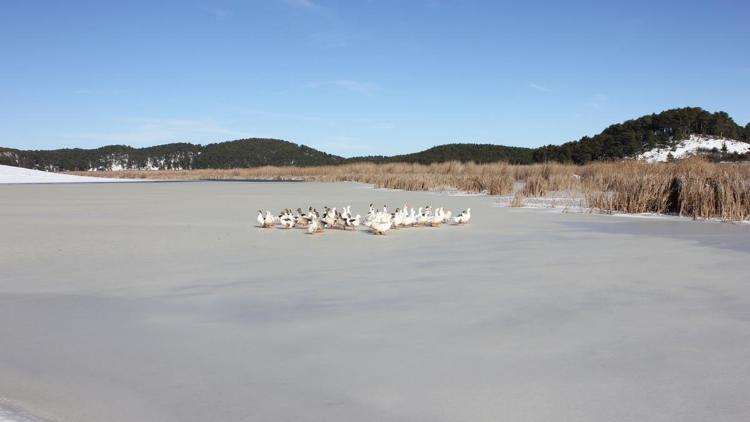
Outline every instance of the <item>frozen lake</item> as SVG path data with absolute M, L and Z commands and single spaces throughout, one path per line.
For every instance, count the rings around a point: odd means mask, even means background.
M 494 207 L 492 198 L 378 190 L 359 184 L 197 182 L 0 186 L 0 420 L 119 421 L 669 421 L 748 421 L 750 412 L 750 225 L 555 213 Z M 395 230 L 382 237 L 335 230 L 311 237 L 300 230 L 262 230 L 254 227 L 257 210 L 351 205 L 355 213 L 365 214 L 370 201 L 394 209 L 406 202 L 415 207 L 429 204 L 457 211 L 471 206 L 473 217 L 470 225 Z

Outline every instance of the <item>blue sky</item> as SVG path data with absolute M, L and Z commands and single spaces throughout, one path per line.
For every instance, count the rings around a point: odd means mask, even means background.
M 564 1 L 333 0 L 77 1 L 0 0 L 0 145 L 19 148 L 93 147 L 115 143 L 141 146 L 180 141 L 203 143 L 249 137 L 277 137 L 345 156 L 412 152 L 447 142 L 476 142 L 526 146 L 560 143 L 599 132 L 609 124 L 674 107 L 699 106 L 712 111 L 725 110 L 743 127 L 750 119 L 750 1 Z

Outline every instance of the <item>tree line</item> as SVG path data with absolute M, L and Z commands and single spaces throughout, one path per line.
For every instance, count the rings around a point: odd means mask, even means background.
M 237 168 L 263 166 L 315 166 L 367 161 L 379 163 L 392 162 L 413 162 L 425 164 L 436 162 L 455 161 L 485 163 L 502 161 L 514 164 L 526 164 L 550 161 L 583 164 L 594 161 L 629 158 L 656 147 L 670 148 L 692 134 L 721 137 L 750 142 L 750 123 L 742 128 L 725 112 L 711 112 L 695 107 L 668 110 L 609 126 L 599 134 L 558 145 L 549 145 L 537 148 L 512 147 L 490 144 L 457 143 L 441 145 L 416 153 L 392 156 L 369 156 L 346 158 L 326 153 L 307 146 L 276 139 L 254 138 L 200 145 L 189 143 L 173 143 L 143 148 L 135 148 L 123 145 L 114 145 L 93 149 L 21 150 L 0 147 L 0 164 L 56 171 L 71 170 L 142 169 L 174 169 Z
M 172 170 L 176 169 L 235 168 L 251 167 L 267 165 L 280 166 L 310 166 L 336 164 L 343 162 L 344 158 L 322 152 L 304 145 L 298 145 L 284 140 L 253 138 L 202 145 L 187 143 L 175 143 L 143 148 L 135 148 L 123 145 L 115 145 L 92 149 L 79 149 L 35 150 L 27 151 L 4 148 L 0 148 L 0 164 L 56 171 L 77 171 L 119 169 L 151 169 Z

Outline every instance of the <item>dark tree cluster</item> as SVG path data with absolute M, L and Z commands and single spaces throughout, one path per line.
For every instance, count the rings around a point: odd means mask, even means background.
M 233 141 L 210 144 L 204 146 L 187 143 L 175 143 L 143 148 L 115 145 L 92 149 L 31 150 L 0 149 L 0 164 L 55 171 L 72 171 L 105 170 L 113 168 L 128 169 L 164 169 L 237 168 L 267 165 L 282 166 L 290 165 L 309 166 L 341 163 L 343 158 L 325 153 L 306 146 L 273 139 L 244 139 Z
M 18 150 L 0 150 L 0 164 L 13 165 L 22 167 L 58 171 L 66 170 L 71 171 L 102 170 L 112 168 L 113 165 L 117 167 L 131 169 L 150 168 L 167 169 L 190 168 L 194 157 L 199 153 L 201 146 L 187 143 L 175 143 L 143 148 L 137 148 L 121 145 L 112 145 L 94 149 L 81 149 L 35 150 L 24 151 Z
M 621 159 L 631 157 L 656 147 L 671 147 L 693 134 L 714 136 L 746 141 L 750 141 L 750 124 L 744 128 L 736 124 L 726 112 L 711 113 L 700 108 L 679 108 L 645 116 L 618 124 L 611 125 L 599 134 L 592 137 L 585 136 L 579 140 L 558 145 L 548 145 L 537 149 L 534 153 L 534 161 L 539 162 L 549 161 L 570 162 L 582 164 L 592 161 Z
M 380 163 L 405 162 L 427 164 L 438 162 L 454 161 L 483 163 L 500 162 L 507 162 L 513 164 L 529 164 L 533 162 L 533 148 L 512 147 L 490 144 L 479 144 L 463 143 L 461 144 L 447 144 L 438 146 L 416 153 L 392 156 L 370 156 L 350 158 L 346 161 L 353 162 L 364 161 Z
M 345 160 L 341 157 L 322 152 L 304 145 L 299 145 L 286 141 L 271 139 L 245 139 L 234 141 L 210 144 L 203 147 L 201 154 L 195 159 L 194 168 L 240 168 L 270 165 L 275 166 L 312 166 L 338 164 Z

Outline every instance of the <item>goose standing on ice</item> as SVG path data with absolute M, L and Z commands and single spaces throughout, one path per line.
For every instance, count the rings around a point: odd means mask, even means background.
M 438 226 L 444 222 L 444 216 L 442 207 L 436 209 L 434 215 L 432 215 L 429 219 L 428 223 L 433 227 Z
M 313 215 L 313 208 L 314 207 L 310 206 L 307 213 L 302 213 L 301 209 L 298 208 L 298 214 L 300 214 L 300 217 L 297 223 L 300 227 L 306 227 L 311 223 Z
M 382 217 L 374 220 L 371 224 L 370 228 L 373 233 L 379 235 L 384 235 L 386 231 L 390 230 L 392 227 L 391 215 L 386 213 Z
M 298 208 L 294 216 L 296 226 L 302 227 L 306 227 L 309 223 L 309 219 L 308 221 L 307 216 L 301 209 L 302 208 Z
M 430 216 L 428 212 L 422 208 L 419 208 L 416 218 L 416 224 L 421 225 L 427 224 L 430 220 Z
M 258 212 L 257 221 L 260 227 L 264 227 L 265 225 L 265 219 L 262 210 L 258 210 Z
M 350 215 L 347 210 L 347 207 L 345 206 L 341 208 L 341 211 L 336 213 L 337 220 L 344 220 L 349 218 L 351 216 Z
M 307 227 L 307 232 L 310 234 L 315 234 L 320 233 L 322 232 L 322 228 L 319 223 L 318 218 L 315 214 L 312 214 L 311 217 L 310 222 Z
M 354 218 L 348 218 L 344 220 L 344 228 L 351 228 L 355 231 L 359 226 L 361 222 L 361 217 L 358 213 Z
M 287 209 L 282 212 L 279 216 L 279 220 L 283 228 L 288 229 L 293 228 L 296 223 L 295 219 L 291 212 Z
M 467 208 L 454 218 L 454 222 L 458 224 L 464 224 L 468 222 L 471 218 L 471 208 Z
M 375 217 L 376 213 L 372 203 L 371 203 L 369 207 L 368 213 L 366 215 L 364 219 L 364 225 L 368 227 L 370 227 L 371 223 Z
M 405 216 L 402 224 L 406 227 L 412 227 L 416 223 L 416 219 L 415 212 L 414 208 L 411 208 L 410 213 L 405 212 Z
M 336 222 L 336 209 L 335 207 L 331 209 L 330 209 L 326 207 L 326 208 L 323 215 L 321 219 L 321 223 L 322 222 L 324 227 L 328 228 L 334 226 Z
M 400 209 L 398 207 L 395 212 L 392 214 L 392 218 L 393 228 L 397 228 L 403 224 L 403 215 Z
M 265 216 L 261 210 L 258 210 L 259 214 L 258 215 L 257 220 L 261 228 L 272 228 L 275 222 L 275 220 L 273 216 L 270 212 L 271 211 L 266 211 Z
M 444 212 L 443 221 L 444 223 L 448 223 L 451 220 L 452 216 L 452 211 L 449 210 Z

